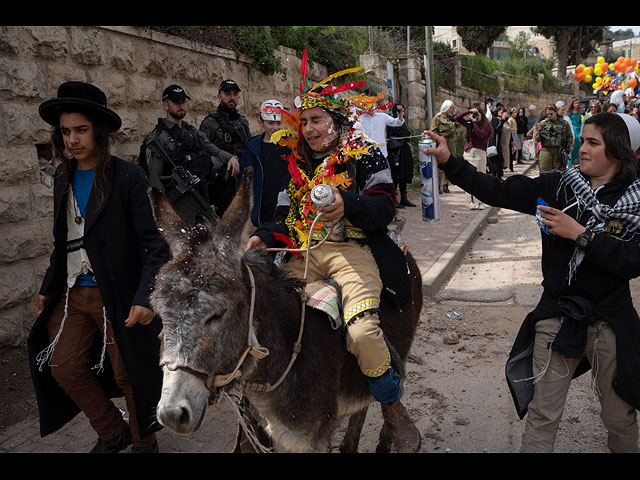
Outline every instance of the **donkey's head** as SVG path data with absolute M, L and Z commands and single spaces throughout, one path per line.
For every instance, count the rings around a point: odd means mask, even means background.
M 245 169 L 242 185 L 220 222 L 210 222 L 187 229 L 162 195 L 155 195 L 154 201 L 157 222 L 171 248 L 172 259 L 159 270 L 151 300 L 152 309 L 161 317 L 163 324 L 160 361 L 164 372 L 162 395 L 158 407 L 158 419 L 161 424 L 179 433 L 188 433 L 198 428 L 206 410 L 210 393 L 207 387 L 211 385 L 214 376 L 227 373 L 233 370 L 239 357 L 247 345 L 250 286 L 241 263 L 243 248 L 240 244 L 243 230 L 247 221 L 251 192 L 251 177 Z

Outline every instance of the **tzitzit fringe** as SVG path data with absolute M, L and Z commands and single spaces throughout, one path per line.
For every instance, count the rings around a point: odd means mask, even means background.
M 64 314 L 62 320 L 60 327 L 54 339 L 50 345 L 43 350 L 36 356 L 36 360 L 39 366 L 39 371 L 42 371 L 42 368 L 45 362 L 50 361 L 54 349 L 56 344 L 57 344 L 63 329 L 66 320 L 68 316 L 69 287 L 67 286 L 65 298 Z M 52 366 L 50 363 L 47 365 Z
M 108 321 L 106 313 L 106 309 L 103 305 L 103 344 L 101 354 L 100 362 L 93 367 L 92 366 L 92 370 L 97 369 L 98 374 L 103 371 L 103 365 L 106 351 L 107 339 L 107 323 Z M 114 339 L 112 338 L 109 344 L 114 344 Z
M 54 339 L 49 346 L 44 349 L 36 356 L 36 360 L 39 367 L 39 371 L 42 371 L 43 365 L 47 362 L 50 367 L 58 365 L 51 365 L 50 361 L 52 357 L 53 351 L 58 342 L 64 327 L 66 319 L 68 318 L 69 287 L 66 288 L 64 314 L 58 331 Z M 106 345 L 114 343 L 113 337 L 110 342 L 107 342 L 107 320 L 106 309 L 103 305 L 103 346 L 99 363 L 92 367 L 92 371 L 96 369 L 98 374 L 104 370 L 103 367 L 106 351 Z

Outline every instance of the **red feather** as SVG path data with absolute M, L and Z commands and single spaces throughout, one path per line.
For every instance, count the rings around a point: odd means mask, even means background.
M 357 82 L 353 81 L 348 83 L 343 84 L 337 87 L 333 87 L 332 85 L 329 85 L 323 89 L 320 93 L 320 95 L 327 95 L 336 93 L 361 87 L 365 85 L 365 81 Z
M 303 94 L 306 85 L 307 75 L 308 52 L 307 48 L 305 47 L 302 58 L 301 71 L 300 94 Z
M 304 182 L 297 167 L 296 158 L 292 155 L 287 156 L 288 165 L 288 169 L 294 182 L 298 187 L 303 186 Z

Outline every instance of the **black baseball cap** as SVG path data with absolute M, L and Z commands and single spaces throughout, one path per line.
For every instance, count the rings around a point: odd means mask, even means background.
M 186 99 L 192 100 L 180 86 L 173 84 L 175 85 L 171 85 L 164 90 L 162 96 L 162 100 L 164 101 L 168 99 L 175 102 Z
M 222 91 L 226 91 L 232 89 L 236 89 L 239 91 L 241 90 L 238 85 L 235 81 L 228 79 L 230 80 L 225 80 L 220 84 L 219 88 L 219 92 Z

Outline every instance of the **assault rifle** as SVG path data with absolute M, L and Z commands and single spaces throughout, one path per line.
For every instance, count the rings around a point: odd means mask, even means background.
M 174 185 L 179 194 L 174 198 L 169 200 L 173 201 L 186 193 L 190 193 L 203 210 L 206 218 L 213 222 L 217 221 L 216 217 L 207 201 L 203 197 L 198 190 L 194 188 L 196 184 L 200 182 L 200 178 L 194 175 L 183 167 L 178 165 L 174 162 L 160 143 L 155 138 L 150 144 L 154 144 L 162 156 L 169 162 L 172 167 L 171 175 L 167 176 L 161 176 L 159 180 L 166 181 L 171 181 Z

